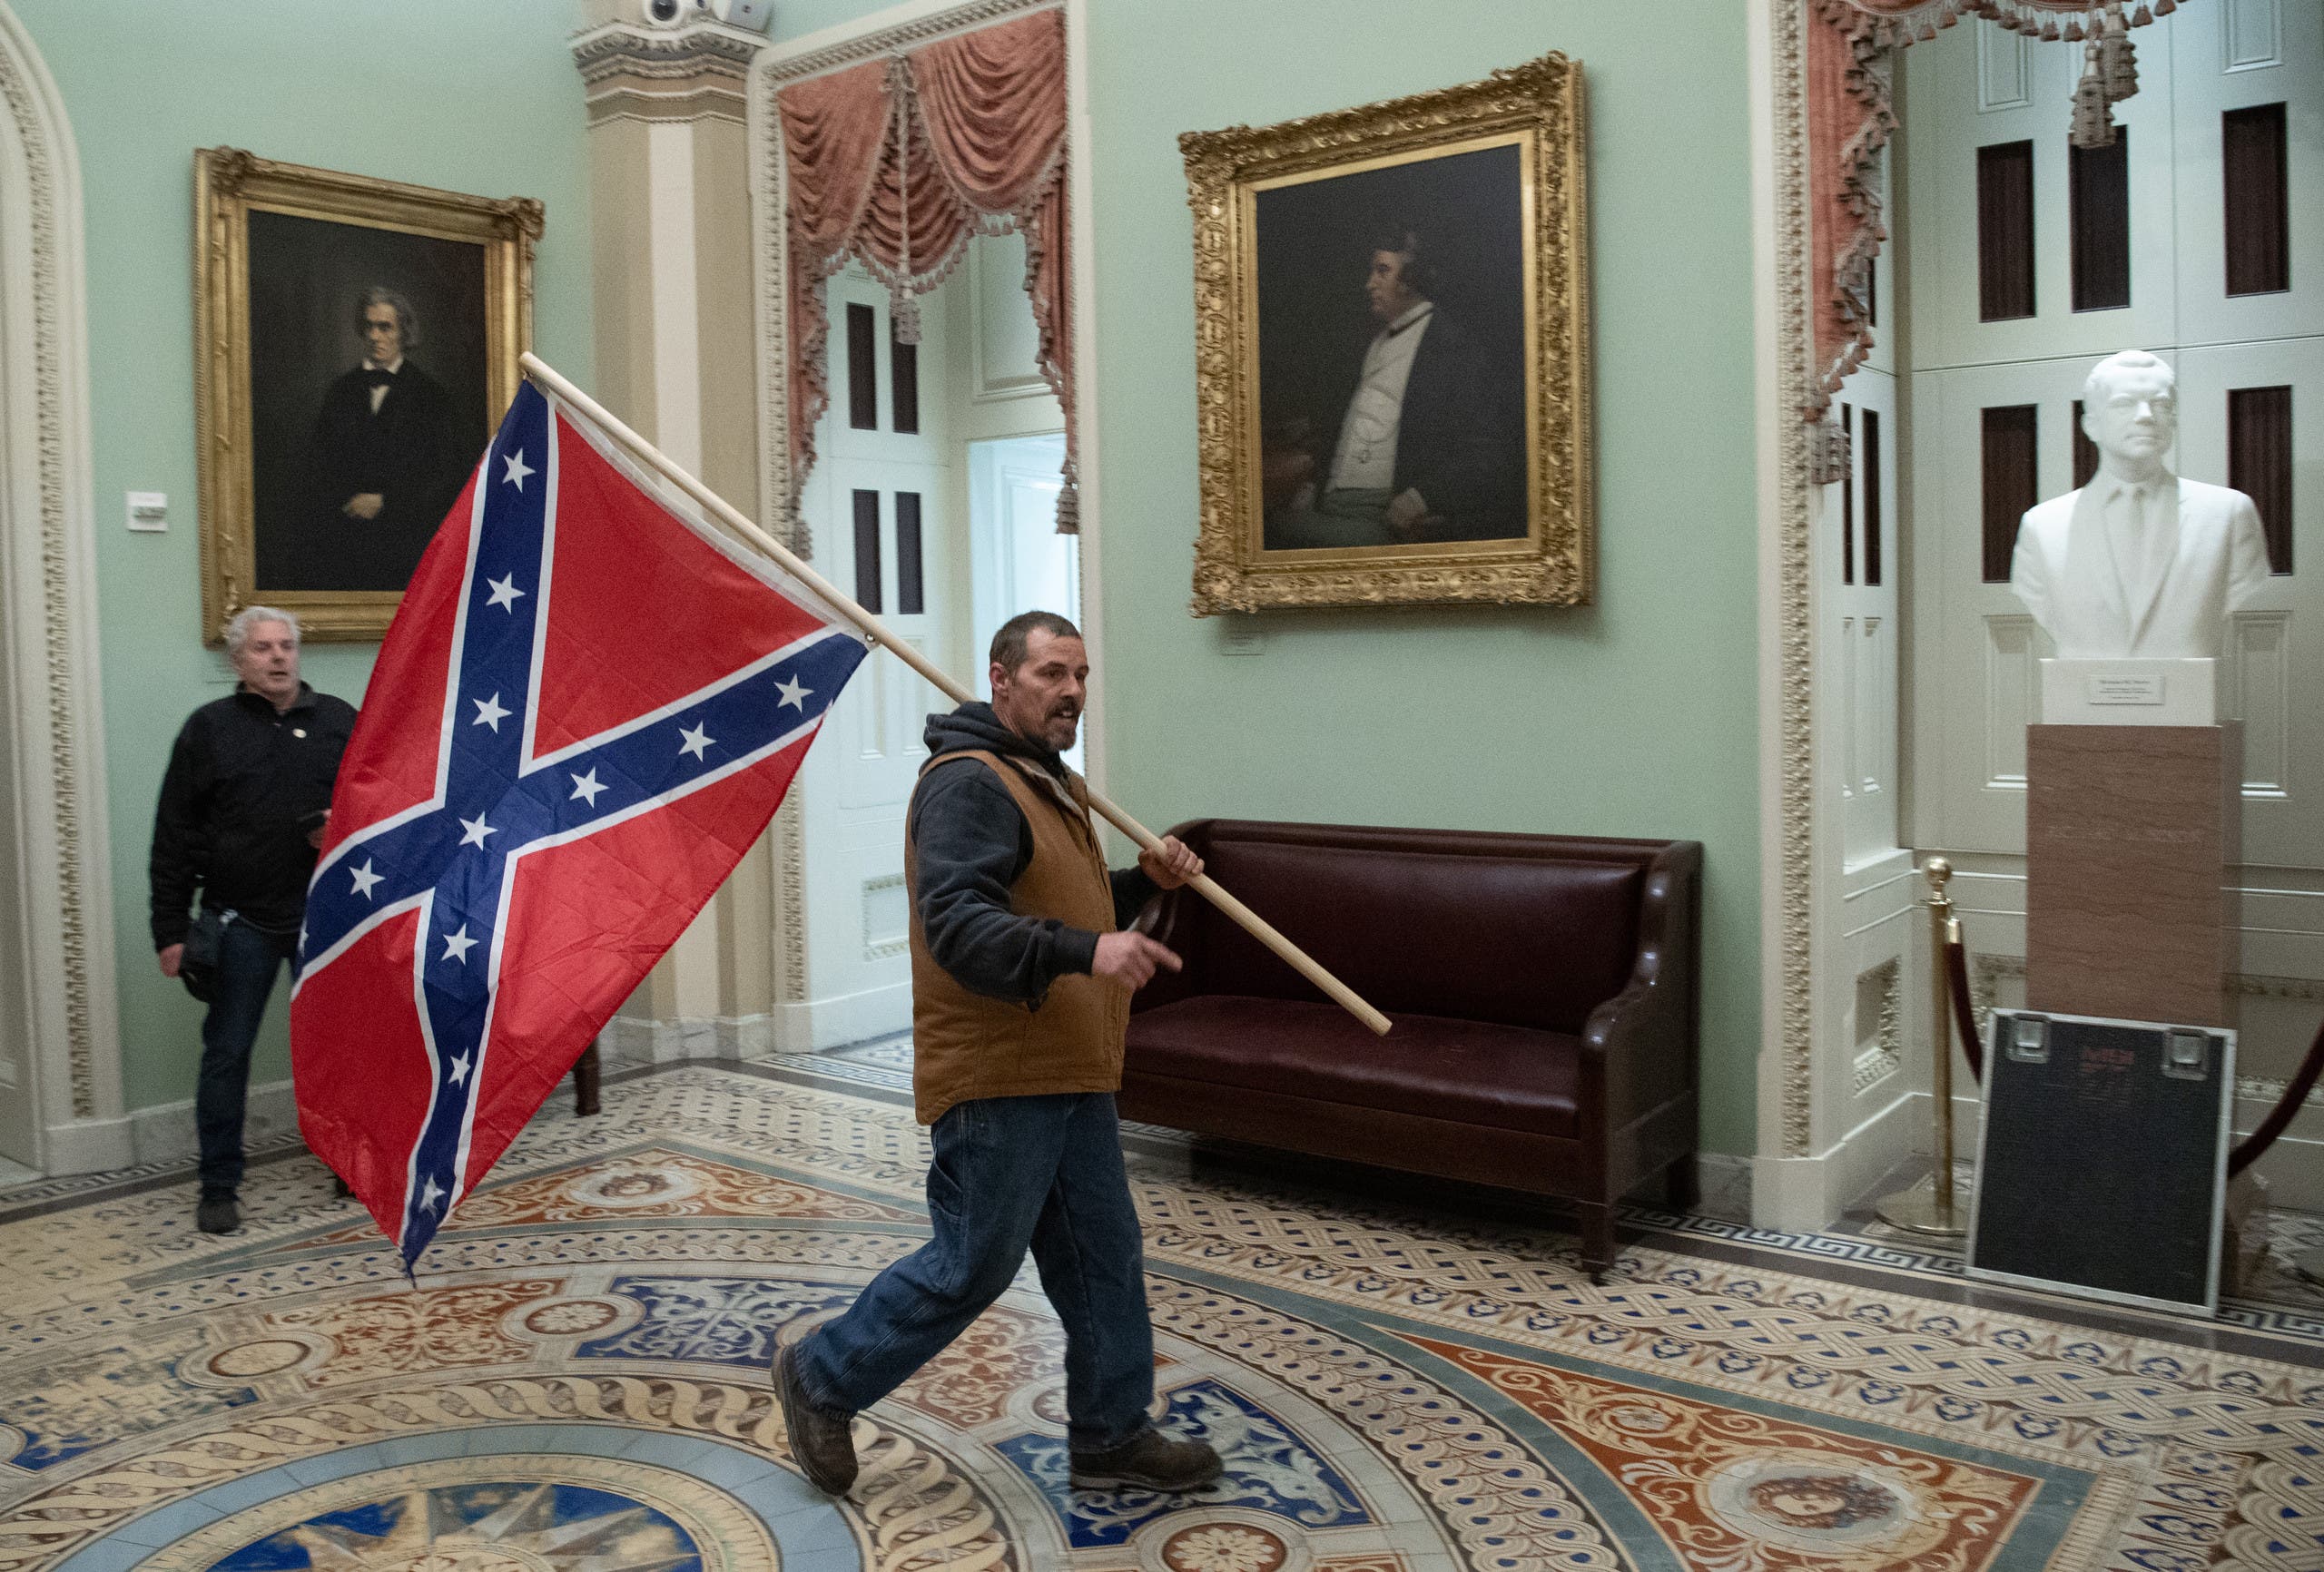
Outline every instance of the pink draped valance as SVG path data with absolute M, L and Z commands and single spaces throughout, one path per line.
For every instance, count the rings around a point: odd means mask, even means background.
M 1039 330 L 1039 367 L 1064 409 L 1068 445 L 1057 517 L 1059 532 L 1075 533 L 1078 524 L 1066 187 L 1066 52 L 1062 13 L 1051 9 L 931 43 L 917 50 L 794 84 L 777 93 L 788 176 L 789 406 L 792 511 L 815 458 L 814 428 L 829 402 L 825 280 L 854 260 L 890 290 L 898 338 L 918 341 L 917 296 L 939 286 L 958 264 L 972 235 L 1023 231 L 1028 247 L 1027 292 Z
M 1806 71 L 1809 139 L 1814 372 L 1802 418 L 1821 427 L 1841 382 L 1859 367 L 1873 343 L 1870 321 L 1871 267 L 1887 236 L 1876 170 L 1880 153 L 1896 129 L 1889 51 L 1925 40 L 1971 16 L 2042 41 L 2083 44 L 2085 67 L 2075 93 L 2072 135 L 2078 146 L 2102 145 L 2112 142 L 2112 105 L 2137 91 L 2128 33 L 2177 9 L 2175 0 L 1806 0 L 1810 8 Z M 1828 430 L 1815 467 L 1820 479 L 1844 475 L 1846 457 Z

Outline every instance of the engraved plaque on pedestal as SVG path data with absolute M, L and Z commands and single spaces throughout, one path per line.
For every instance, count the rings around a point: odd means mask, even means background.
M 2027 1008 L 2137 1020 L 2232 1026 L 2224 982 L 2235 958 L 2236 915 L 2226 887 L 2226 870 L 2238 847 L 2241 738 L 2238 726 L 2106 726 L 2071 724 L 2028 727 Z

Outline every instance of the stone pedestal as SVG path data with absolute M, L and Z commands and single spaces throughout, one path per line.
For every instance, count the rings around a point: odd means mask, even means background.
M 2027 1006 L 2035 1010 L 2192 1025 L 2233 1026 L 2226 985 L 2238 927 L 2224 872 L 2238 846 L 2241 741 L 2239 726 L 2066 725 L 2028 727 Z

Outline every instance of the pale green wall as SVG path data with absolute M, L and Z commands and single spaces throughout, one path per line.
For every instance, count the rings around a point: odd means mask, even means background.
M 1651 11 L 1593 1 L 1094 0 L 1090 9 L 1107 674 L 1113 786 L 1149 822 L 1213 814 L 1699 839 L 1709 844 L 1704 1137 L 1713 1150 L 1752 1151 L 1758 966 L 1754 498 L 1744 7 L 1716 0 Z M 1580 59 L 1588 77 L 1600 568 L 1593 608 L 1267 616 L 1259 655 L 1221 653 L 1221 625 L 1186 615 L 1196 510 L 1190 234 L 1177 133 L 1291 117 L 1467 81 L 1553 48 Z M 545 198 L 539 337 L 548 357 L 588 371 L 586 184 L 579 89 L 563 46 L 570 13 L 561 0 L 401 0 L 387 39 L 330 22 L 330 0 L 241 0 L 229 11 L 165 0 L 119 9 L 73 0 L 13 0 L 63 84 L 88 176 L 106 693 L 131 1105 L 188 1095 L 195 1009 L 152 973 L 143 910 L 147 820 L 168 735 L 189 707 L 217 692 L 196 639 L 188 243 L 191 149 L 226 142 L 270 155 L 471 191 Z M 167 537 L 129 537 L 117 525 L 122 490 L 169 490 L 175 521 Z M 775 30 L 784 39 L 879 9 L 850 0 L 789 0 Z M 320 685 L 356 697 L 371 651 L 317 647 L 309 663 Z M 369 108 L 364 78 L 376 71 L 393 96 Z
M 1449 0 L 1351 6 L 1338 0 L 1094 0 L 1090 19 L 1108 745 L 1111 783 L 1126 806 L 1155 824 L 1203 815 L 1695 839 L 1707 843 L 1704 1139 L 1711 1150 L 1753 1151 L 1758 986 L 1754 457 L 1745 7 L 1729 0 L 1649 8 L 1590 0 Z M 1581 62 L 1587 82 L 1600 543 L 1598 604 L 1590 608 L 1269 614 L 1262 654 L 1222 654 L 1223 625 L 1186 613 L 1197 514 L 1190 217 L 1177 135 L 1189 130 L 1260 124 L 1472 80 L 1555 48 Z
M 1149 824 L 1208 815 L 1700 840 L 1707 844 L 1703 1135 L 1708 1150 L 1754 1152 L 1759 963 L 1751 266 L 1745 6 L 1731 0 L 1685 0 L 1656 9 L 1590 0 L 1089 0 L 1088 42 L 1095 201 L 1103 596 L 1109 785 Z M 1581 61 L 1587 83 L 1600 561 L 1596 605 L 1581 608 L 1268 614 L 1259 655 L 1222 653 L 1223 624 L 1187 614 L 1197 516 L 1190 220 L 1178 133 L 1277 121 L 1472 81 L 1553 49 Z M 776 36 L 793 37 L 885 8 L 856 0 L 793 0 L 778 6 Z
M 154 969 L 148 928 L 145 869 L 153 807 L 171 738 L 189 710 L 227 691 L 224 663 L 201 644 L 192 336 L 192 153 L 198 146 L 233 145 L 267 157 L 480 194 L 535 196 L 547 203 L 547 232 L 537 252 L 537 342 L 545 358 L 586 380 L 591 364 L 587 184 L 582 88 L 565 44 L 577 17 L 570 0 L 409 0 L 365 8 L 337 0 L 10 0 L 59 84 L 81 154 L 85 198 L 101 641 L 126 1105 L 136 1109 L 192 1095 L 201 1007 Z M 304 667 L 317 687 L 359 701 L 376 645 L 310 645 Z M 123 494 L 128 489 L 166 491 L 172 507 L 167 535 L 131 535 L 123 526 Z M 278 989 L 252 1078 L 276 1080 L 288 1073 L 282 992 Z

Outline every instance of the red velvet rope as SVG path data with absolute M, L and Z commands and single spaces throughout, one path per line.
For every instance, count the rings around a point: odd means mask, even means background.
M 2230 1175 L 2240 1173 L 2267 1150 L 2287 1128 L 2324 1071 L 2324 1026 L 2320 1026 L 2303 1061 L 2274 1108 L 2253 1132 L 2234 1148 L 2227 1166 Z
M 2227 1165 L 2230 1177 L 2251 1165 L 2285 1132 L 2324 1073 L 2324 1025 L 2320 1025 L 2302 1062 L 2275 1106 L 2254 1130 L 2233 1148 Z M 1974 1077 L 1983 1080 L 1983 1046 L 1976 1029 L 1968 978 L 1965 945 L 1955 940 L 1946 945 L 1946 959 L 1960 1042 Z
M 1968 977 L 1965 946 L 1961 940 L 1951 940 L 1945 946 L 1947 965 L 1958 1037 L 1973 1077 L 1981 1082 L 1984 1069 L 1984 1051 L 1977 1027 Z

